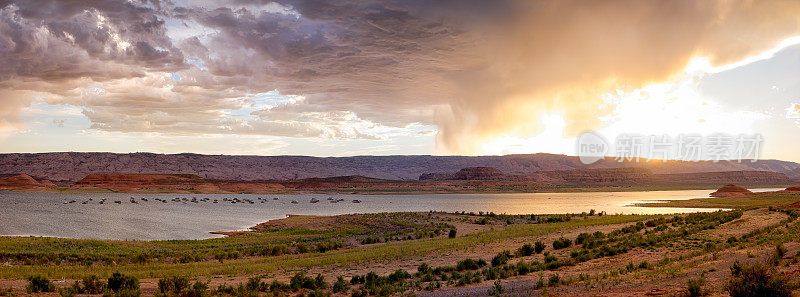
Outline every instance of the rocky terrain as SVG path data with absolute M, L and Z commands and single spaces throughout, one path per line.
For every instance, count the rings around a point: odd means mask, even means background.
M 711 197 L 729 197 L 747 195 L 754 193 L 749 190 L 740 186 L 732 184 L 729 184 L 724 186 L 716 191 L 710 194 Z
M 545 154 L 490 156 L 432 156 L 426 155 L 404 156 L 309 157 L 305 156 L 239 156 L 217 155 L 133 153 L 129 154 L 62 152 L 52 153 L 24 154 L 20 153 L 0 154 L 0 174 L 27 174 L 36 178 L 67 182 L 76 182 L 93 173 L 139 173 L 192 174 L 209 179 L 248 181 L 265 180 L 288 180 L 321 177 L 350 176 L 356 175 L 374 178 L 397 180 L 417 180 L 421 174 L 438 172 L 453 173 L 468 167 L 492 167 L 510 175 L 524 175 L 544 171 L 627 167 L 646 168 L 657 174 L 735 171 L 770 171 L 784 173 L 797 173 L 800 168 L 800 164 L 785 161 L 769 160 L 734 162 L 684 162 L 680 161 L 625 162 L 608 159 L 589 165 L 582 164 L 577 157 L 561 155 Z
M 56 185 L 48 180 L 37 180 L 30 176 L 25 174 L 20 174 L 18 175 L 12 175 L 0 176 L 0 189 L 26 189 L 48 187 L 52 187 Z
M 751 183 L 774 184 L 785 184 L 793 181 L 785 174 L 780 172 L 764 171 L 735 171 L 658 174 L 647 168 L 608 168 L 541 171 L 535 173 L 522 175 L 514 175 L 506 174 L 496 168 L 486 167 L 471 167 L 462 169 L 455 173 L 430 173 L 421 175 L 419 180 L 432 181 L 457 180 L 494 180 L 527 181 L 556 184 L 575 184 L 598 183 L 612 184 L 617 183 Z

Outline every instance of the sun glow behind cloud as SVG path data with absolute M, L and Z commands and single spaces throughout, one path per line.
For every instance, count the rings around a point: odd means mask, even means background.
M 716 133 L 737 134 L 751 134 L 759 132 L 756 127 L 759 121 L 771 118 L 770 114 L 745 110 L 735 110 L 723 107 L 719 102 L 705 98 L 698 89 L 698 82 L 707 75 L 731 70 L 774 57 L 776 53 L 794 45 L 800 44 L 800 35 L 783 40 L 773 48 L 733 63 L 722 65 L 712 65 L 709 59 L 705 57 L 692 58 L 681 73 L 674 75 L 670 81 L 650 84 L 638 89 L 628 91 L 622 90 L 601 95 L 604 103 L 600 108 L 612 108 L 612 113 L 600 118 L 602 124 L 594 131 L 611 140 L 622 134 L 667 135 L 674 137 L 680 134 L 695 134 L 708 135 Z M 531 137 L 504 135 L 491 139 L 483 144 L 481 153 L 494 155 L 521 153 L 565 153 L 570 154 L 574 151 L 576 138 L 567 136 L 565 118 L 557 112 L 541 114 L 537 119 L 542 131 Z M 786 117 L 792 119 L 800 118 L 800 104 L 792 104 L 786 111 Z
M 341 155 L 357 151 L 351 147 L 333 150 L 337 143 L 359 143 L 364 151 L 383 152 L 390 144 L 394 153 L 409 153 L 402 148 L 429 142 L 420 153 L 461 154 L 554 152 L 571 153 L 570 137 L 586 130 L 662 132 L 726 129 L 732 131 L 750 130 L 765 117 L 784 119 L 777 127 L 797 127 L 785 115 L 789 102 L 770 95 L 772 111 L 731 104 L 748 98 L 705 93 L 704 78 L 772 58 L 780 49 L 800 42 L 796 36 L 767 51 L 786 37 L 800 34 L 800 3 L 792 0 L 715 0 L 698 2 L 545 0 L 541 1 L 325 1 L 179 1 L 175 3 L 141 2 L 73 2 L 39 0 L 35 1 L 8 1 L 0 6 L 0 94 L 0 136 L 14 134 L 14 128 L 40 137 L 13 138 L 0 143 L 5 151 L 55 151 L 44 127 L 28 124 L 32 116 L 24 107 L 42 101 L 54 108 L 74 106 L 82 110 L 80 130 L 109 132 L 97 138 L 139 134 L 207 138 L 259 138 L 288 143 L 313 142 L 321 145 L 307 155 Z M 772 77 L 771 84 L 796 94 L 791 73 Z M 68 120 L 50 134 L 66 136 L 77 134 L 74 120 Z M 196 151 L 208 149 L 189 141 L 159 152 Z M 148 150 L 143 145 L 119 145 L 125 150 Z M 97 147 L 76 141 L 75 151 Z M 52 123 L 58 118 L 33 121 Z

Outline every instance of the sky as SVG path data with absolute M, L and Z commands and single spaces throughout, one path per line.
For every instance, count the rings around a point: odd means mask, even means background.
M 380 1 L 376 0 L 216 1 L 96 1 L 0 0 L 0 152 L 81 151 L 330 156 L 414 154 L 463 155 L 492 155 L 545 152 L 574 155 L 576 136 L 591 130 L 612 139 L 620 135 L 741 134 L 764 136 L 760 158 L 800 161 L 800 7 L 800 1 L 624 1 L 543 0 L 539 1 Z

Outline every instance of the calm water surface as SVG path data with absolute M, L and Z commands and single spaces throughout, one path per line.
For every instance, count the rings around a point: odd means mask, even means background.
M 45 236 L 76 238 L 153 240 L 176 239 L 199 239 L 217 237 L 211 231 L 242 230 L 268 220 L 282 218 L 289 214 L 326 215 L 410 211 L 491 211 L 497 213 L 526 214 L 578 213 L 592 209 L 609 213 L 645 214 L 711 211 L 706 209 L 632 207 L 627 205 L 639 202 L 707 197 L 712 190 L 685 190 L 677 191 L 562 193 L 485 194 L 365 195 L 338 195 L 316 194 L 280 195 L 218 194 L 146 194 L 94 193 L 88 194 L 0 192 L 0 235 Z M 253 202 L 232 203 L 224 200 L 247 199 Z M 329 198 L 345 200 L 337 203 L 330 203 Z M 104 205 L 98 202 L 105 197 Z M 180 197 L 180 202 L 171 201 Z M 320 202 L 310 203 L 315 198 Z M 361 203 L 352 203 L 355 198 Z M 191 202 L 194 197 L 199 202 Z M 156 198 L 168 201 L 159 202 Z

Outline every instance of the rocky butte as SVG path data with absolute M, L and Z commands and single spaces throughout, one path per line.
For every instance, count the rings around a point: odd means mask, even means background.
M 76 182 L 91 174 L 97 173 L 164 174 L 193 174 L 206 179 L 249 181 L 278 180 L 287 180 L 344 176 L 358 176 L 394 180 L 416 180 L 424 173 L 455 173 L 464 168 L 473 167 L 493 167 L 507 175 L 524 175 L 544 171 L 611 168 L 645 168 L 656 174 L 743 171 L 768 171 L 794 175 L 800 168 L 800 164 L 785 161 L 767 160 L 736 162 L 684 162 L 680 161 L 620 162 L 609 158 L 590 165 L 583 164 L 576 156 L 545 154 L 491 156 L 433 156 L 427 155 L 387 156 L 321 157 L 295 156 L 239 156 L 217 155 L 133 153 L 129 154 L 64 152 L 29 154 L 17 153 L 0 155 L 0 174 L 24 174 L 53 181 Z

